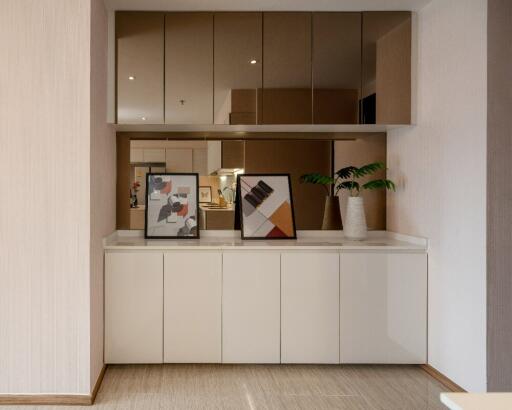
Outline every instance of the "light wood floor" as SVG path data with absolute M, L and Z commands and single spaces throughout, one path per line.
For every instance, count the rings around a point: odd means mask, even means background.
M 445 388 L 416 366 L 284 365 L 117 365 L 108 367 L 93 409 L 123 410 L 130 409 L 152 410 L 157 409 L 201 410 L 205 409 L 234 410 L 269 410 L 292 409 L 314 410 L 335 409 L 402 410 L 446 409 L 439 401 L 439 395 Z M 39 407 L 15 406 L 13 410 L 43 409 L 47 410 L 53 407 Z M 73 407 L 57 406 L 55 410 L 91 409 L 91 407 Z

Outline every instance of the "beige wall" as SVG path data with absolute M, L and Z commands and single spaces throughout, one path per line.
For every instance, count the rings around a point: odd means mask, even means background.
M 99 362 L 98 344 L 99 316 L 97 305 L 91 310 L 91 294 L 98 302 L 100 288 L 98 238 L 103 229 L 101 219 L 90 206 L 109 183 L 97 188 L 97 171 L 91 172 L 91 162 L 98 164 L 110 157 L 108 149 L 103 154 L 103 143 L 99 136 L 105 134 L 99 112 L 102 101 L 101 93 L 91 93 L 90 84 L 100 84 L 102 75 L 97 71 L 100 58 L 95 55 L 92 67 L 90 51 L 91 33 L 91 2 L 82 0 L 2 0 L 0 8 L 0 185 L 2 189 L 0 222 L 0 393 L 54 393 L 89 394 L 91 389 L 91 360 L 96 373 Z M 100 213 L 107 212 L 109 197 L 102 197 L 103 204 Z M 91 359 L 91 346 L 96 357 Z M 95 319 L 91 325 L 91 312 Z M 91 103 L 94 110 L 91 120 Z
M 91 387 L 95 384 L 103 365 L 103 253 L 102 238 L 115 231 L 116 211 L 116 199 L 115 195 L 116 185 L 116 145 L 115 132 L 112 125 L 107 124 L 107 14 L 102 0 L 91 0 L 91 138 L 90 168 L 91 178 L 90 212 L 91 218 L 91 330 L 91 367 L 90 371 Z
M 487 0 L 434 0 L 418 13 L 417 41 L 413 55 L 416 63 L 416 126 L 388 132 L 388 175 L 399 182 L 398 192 L 389 194 L 387 200 L 387 221 L 389 230 L 402 233 L 427 237 L 429 241 L 429 256 L 428 363 L 465 389 L 473 391 L 486 390 L 486 132 Z

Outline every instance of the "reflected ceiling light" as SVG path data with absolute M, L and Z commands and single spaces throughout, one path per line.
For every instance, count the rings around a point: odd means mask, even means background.
M 253 59 L 251 61 L 250 59 L 250 64 L 254 65 L 255 64 L 257 63 L 257 60 Z
M 135 76 L 132 76 L 132 75 L 127 78 L 131 81 L 135 80 Z
M 146 121 L 146 117 L 144 116 L 142 117 L 141 118 L 142 121 Z

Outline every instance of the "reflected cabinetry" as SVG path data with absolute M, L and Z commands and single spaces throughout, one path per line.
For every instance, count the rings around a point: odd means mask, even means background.
M 411 117 L 411 12 L 399 12 L 130 12 L 120 11 L 116 13 L 117 75 L 117 122 L 123 124 L 213 124 L 236 125 L 281 124 L 410 124 Z

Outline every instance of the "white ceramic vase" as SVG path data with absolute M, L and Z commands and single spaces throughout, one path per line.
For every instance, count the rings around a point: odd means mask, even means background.
M 367 235 L 367 227 L 365 214 L 364 207 L 364 202 L 362 197 L 349 197 L 347 203 L 346 216 L 344 220 L 344 235 L 347 239 L 356 240 L 362 240 L 366 239 Z

